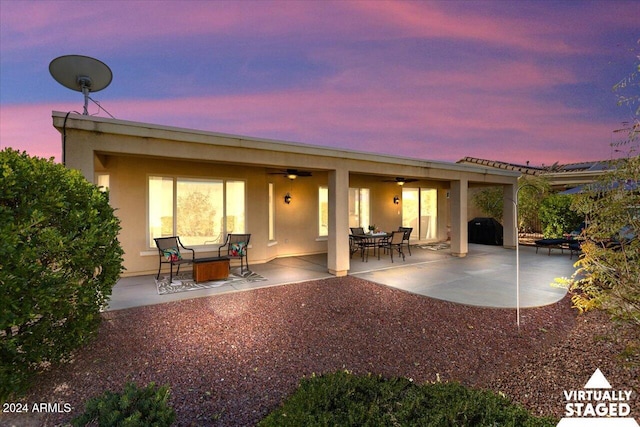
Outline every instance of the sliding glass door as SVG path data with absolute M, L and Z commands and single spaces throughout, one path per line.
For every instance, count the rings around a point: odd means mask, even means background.
M 405 227 L 412 227 L 413 231 L 411 236 L 412 240 L 435 240 L 437 237 L 437 190 L 428 188 L 402 188 L 402 225 Z

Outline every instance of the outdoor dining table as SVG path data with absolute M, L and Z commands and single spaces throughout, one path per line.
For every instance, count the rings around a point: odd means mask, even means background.
M 363 262 L 368 262 L 368 252 L 370 248 L 374 248 L 374 257 L 376 249 L 378 250 L 378 256 L 379 258 L 380 244 L 383 240 L 387 239 L 392 235 L 389 233 L 381 232 L 379 233 L 351 234 L 350 233 L 350 237 L 353 238 L 356 243 L 356 247 L 361 250 L 361 256 Z

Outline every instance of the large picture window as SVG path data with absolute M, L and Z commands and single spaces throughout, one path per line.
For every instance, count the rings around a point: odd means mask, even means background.
M 149 242 L 150 248 L 155 246 L 154 238 L 178 235 L 184 244 L 192 246 L 221 243 L 227 233 L 245 233 L 245 181 L 221 180 L 212 180 L 185 178 L 149 176 L 148 212 Z

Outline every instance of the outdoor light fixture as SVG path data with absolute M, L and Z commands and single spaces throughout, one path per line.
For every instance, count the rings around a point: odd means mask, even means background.
M 395 197 L 394 195 L 393 202 L 393 203 L 397 205 L 398 203 L 399 205 L 400 199 L 398 195 L 396 195 Z
M 290 204 L 292 198 L 290 194 L 291 193 L 287 193 L 284 197 L 284 201 L 286 204 Z

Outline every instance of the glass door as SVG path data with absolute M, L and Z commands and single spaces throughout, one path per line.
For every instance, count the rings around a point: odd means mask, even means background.
M 437 237 L 437 190 L 428 188 L 402 188 L 402 226 L 414 228 L 411 236 L 411 240 L 435 240 Z
M 411 235 L 411 239 L 414 240 L 418 238 L 419 220 L 420 197 L 419 188 L 402 188 L 402 227 L 410 227 L 414 229 Z
M 420 228 L 419 232 L 420 240 L 435 240 L 437 236 L 436 228 L 437 210 L 437 189 L 425 189 L 420 189 Z

